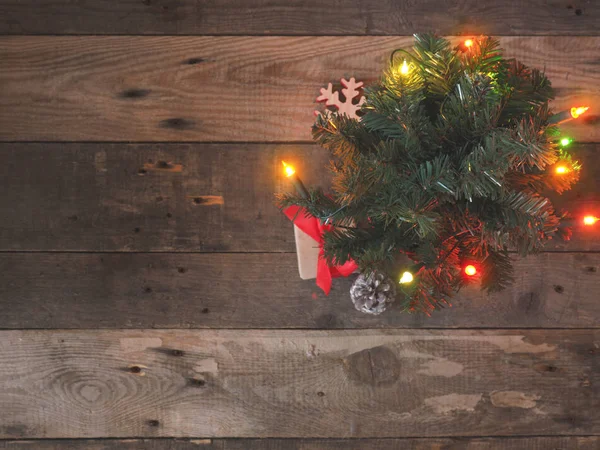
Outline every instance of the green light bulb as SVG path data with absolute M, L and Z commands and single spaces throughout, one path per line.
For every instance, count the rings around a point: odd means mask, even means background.
M 572 141 L 570 138 L 566 137 L 565 137 L 560 140 L 560 144 L 564 147 L 564 146 L 568 146 Z

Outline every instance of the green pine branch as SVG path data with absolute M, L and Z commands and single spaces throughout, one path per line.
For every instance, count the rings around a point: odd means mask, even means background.
M 569 235 L 548 198 L 549 191 L 561 192 L 572 187 L 579 175 L 579 163 L 556 145 L 558 127 L 548 125 L 553 89 L 545 75 L 516 61 L 503 58 L 498 40 L 487 37 L 476 38 L 472 47 L 452 46 L 448 40 L 431 34 L 415 35 L 414 47 L 395 51 L 379 82 L 367 88 L 360 121 L 334 113 L 320 115 L 313 128 L 314 140 L 331 153 L 332 192 L 327 194 L 319 190 L 310 190 L 308 199 L 285 193 L 278 198 L 281 206 L 298 205 L 335 227 L 325 235 L 324 254 L 331 264 L 355 260 L 362 271 L 380 270 L 397 279 L 408 268 L 415 271 L 413 284 L 399 286 L 399 298 L 405 310 L 427 312 L 448 305 L 453 294 L 467 282 L 461 268 L 467 262 L 479 265 L 481 288 L 491 292 L 505 288 L 513 278 L 509 250 L 525 255 L 541 250 L 548 239 Z M 406 266 L 406 257 L 411 258 L 415 265 Z M 405 60 L 408 71 L 401 70 Z

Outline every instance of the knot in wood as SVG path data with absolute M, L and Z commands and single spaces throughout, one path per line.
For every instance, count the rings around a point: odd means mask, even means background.
M 394 353 L 388 347 L 380 346 L 353 353 L 344 359 L 344 366 L 350 379 L 361 384 L 366 384 L 374 386 L 389 385 L 394 383 L 399 377 L 401 367 L 400 362 Z

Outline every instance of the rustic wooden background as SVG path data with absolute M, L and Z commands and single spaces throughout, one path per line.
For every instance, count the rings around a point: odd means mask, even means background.
M 600 449 L 600 232 L 576 228 L 572 242 L 552 244 L 546 253 L 517 262 L 517 281 L 507 292 L 489 297 L 471 288 L 455 299 L 453 308 L 426 317 L 400 314 L 397 309 L 375 319 L 354 311 L 348 297 L 349 280 L 336 280 L 331 297 L 325 299 L 312 282 L 298 279 L 292 228 L 273 205 L 273 193 L 290 188 L 278 170 L 281 158 L 293 161 L 308 184 L 326 183 L 324 152 L 311 143 L 309 130 L 318 88 L 343 76 L 374 81 L 391 49 L 411 43 L 411 33 L 431 30 L 451 37 L 485 33 L 499 35 L 508 55 L 545 69 L 557 89 L 556 109 L 586 102 L 594 111 L 566 129 L 581 141 L 573 148 L 584 167 L 580 187 L 556 200 L 559 205 L 600 215 L 600 127 L 600 3 L 593 0 L 353 0 L 330 2 L 307 0 L 0 0 L 0 449 L 251 450 Z

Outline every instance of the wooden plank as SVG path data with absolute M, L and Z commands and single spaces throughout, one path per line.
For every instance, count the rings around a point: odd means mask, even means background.
M 589 436 L 587 437 L 554 437 L 492 438 L 431 438 L 409 439 L 286 439 L 247 439 L 225 440 L 197 439 L 115 439 L 93 440 L 70 440 L 0 441 L 0 449 L 5 450 L 433 450 L 538 450 L 561 449 L 596 450 L 600 444 L 600 437 Z
M 0 331 L 0 438 L 185 437 L 409 437 L 537 435 L 592 435 L 600 433 L 600 330 L 437 331 L 283 331 L 279 330 L 149 331 Z
M 327 187 L 329 176 L 326 169 L 329 157 L 327 152 L 314 145 L 214 144 L 103 144 L 77 143 L 61 144 L 16 143 L 0 145 L 0 184 L 2 188 L 0 199 L 0 250 L 21 251 L 117 251 L 295 252 L 292 226 L 275 205 L 274 193 L 293 189 L 281 171 L 281 160 L 292 162 L 307 185 Z M 600 179 L 595 175 L 600 172 L 599 145 L 589 144 L 573 147 L 573 153 L 583 164 L 582 180 L 576 189 L 554 199 L 558 208 L 566 207 L 578 216 L 588 212 L 600 216 Z M 548 250 L 600 250 L 600 227 L 589 228 L 578 225 L 570 242 L 556 241 L 547 246 Z
M 204 439 L 102 439 L 98 440 L 90 439 L 56 439 L 45 441 L 41 440 L 29 441 L 20 440 L 16 441 L 0 441 L 0 449 L 3 450 L 225 450 L 224 443 L 226 442 L 222 440 Z M 567 442 L 575 442 L 583 438 L 555 438 L 556 443 L 569 439 Z
M 343 76 L 353 76 L 368 83 L 379 78 L 384 64 L 393 49 L 413 44 L 409 37 L 213 37 L 100 36 L 3 36 L 0 42 L 0 140 L 9 141 L 235 141 L 252 142 L 310 141 L 310 127 L 313 121 L 314 102 L 320 87 Z M 600 44 L 600 37 L 506 37 L 501 40 L 507 55 L 517 57 L 528 64 L 545 69 L 558 92 L 554 107 L 560 109 L 583 103 L 592 107 L 592 111 L 600 111 L 600 67 L 597 63 L 597 49 Z M 598 119 L 597 113 L 592 112 L 569 129 L 581 140 L 600 141 L 600 127 L 594 126 Z
M 505 291 L 488 297 L 474 285 L 464 289 L 453 300 L 453 307 L 435 313 L 431 316 L 401 313 L 399 305 L 378 316 L 370 316 L 355 310 L 350 300 L 349 289 L 353 279 L 335 279 L 330 297 L 325 297 L 312 280 L 302 281 L 298 275 L 295 254 L 90 254 L 2 253 L 0 260 L 0 328 L 333 328 L 398 328 L 402 327 L 445 328 L 465 327 L 469 328 L 530 327 L 559 328 L 598 328 L 600 313 L 597 291 L 600 274 L 600 254 L 547 253 L 516 262 L 516 283 Z
M 417 2 L 385 0 L 356 0 L 346 1 L 329 10 L 315 0 L 292 2 L 285 0 L 220 0 L 208 2 L 199 2 L 192 0 L 122 0 L 115 2 L 108 0 L 89 0 L 84 2 L 72 0 L 3 0 L 0 10 L 0 33 L 19 34 L 192 34 L 229 35 L 258 34 L 299 35 L 408 35 L 425 30 L 431 30 L 443 34 L 460 34 L 479 33 L 510 35 L 598 35 L 597 20 L 600 13 L 599 5 L 594 1 L 569 2 L 535 0 L 524 2 L 517 0 L 466 0 L 447 2 L 428 0 Z
M 526 438 L 454 438 L 434 439 L 430 438 L 410 439 L 385 439 L 309 440 L 248 440 L 250 439 L 224 441 L 225 445 L 224 450 L 551 450 L 573 449 L 584 450 L 596 450 L 600 444 L 600 438 L 596 437 L 528 437 Z
M 30 440 L 0 441 L 0 449 L 3 450 L 225 450 L 224 445 L 226 441 L 221 440 L 201 439 L 113 439 L 91 440 L 72 440 L 62 439 L 60 440 Z M 554 438 L 554 442 L 576 442 L 582 440 L 582 438 Z
M 324 166 L 327 162 L 327 153 L 315 146 L 277 148 L 273 145 L 202 145 L 190 144 L 146 145 L 90 144 L 6 144 L 0 147 L 0 154 L 6 163 L 0 166 L 0 178 L 3 190 L 0 199 L 0 211 L 7 212 L 1 217 L 0 248 L 7 250 L 45 250 L 78 251 L 82 250 L 125 251 L 294 251 L 295 247 L 292 226 L 275 205 L 275 192 L 290 188 L 281 171 L 281 159 L 287 157 L 303 166 L 301 158 L 307 158 L 305 164 Z M 307 181 L 314 181 L 317 176 L 307 176 Z

